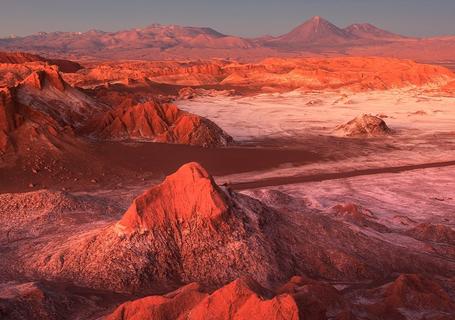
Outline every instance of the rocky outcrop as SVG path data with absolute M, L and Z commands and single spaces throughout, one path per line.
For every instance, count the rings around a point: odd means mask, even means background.
M 83 132 L 97 139 L 112 140 L 136 140 L 193 145 L 208 147 L 226 146 L 233 143 L 233 139 L 214 123 L 208 119 L 186 112 L 182 111 L 172 104 L 162 104 L 158 102 L 151 101 L 145 103 L 129 105 L 130 104 L 121 105 L 115 109 L 92 120 L 83 130 Z
M 280 277 L 278 251 L 273 240 L 276 233 L 273 226 L 277 218 L 276 213 L 252 199 L 242 197 L 221 189 L 201 166 L 195 163 L 185 165 L 159 185 L 152 188 L 136 199 L 119 222 L 110 227 L 93 232 L 79 234 L 56 246 L 50 255 L 47 249 L 43 248 L 36 259 L 25 262 L 25 269 L 34 270 L 51 279 L 65 279 L 86 286 L 122 291 L 131 291 L 175 287 L 181 284 L 195 281 L 203 285 L 211 286 L 224 284 L 242 275 L 252 276 L 262 284 L 267 284 Z M 124 262 L 129 260 L 128 267 Z
M 129 234 L 136 232 L 141 233 L 162 228 L 175 226 L 182 222 L 196 220 L 206 221 L 207 223 L 215 225 L 229 219 L 231 209 L 228 196 L 217 186 L 206 170 L 196 163 L 191 163 L 183 166 L 174 174 L 166 178 L 162 184 L 153 187 L 134 200 L 132 205 L 124 215 L 117 225 L 119 232 Z
M 24 52 L 1 52 L 0 50 L 0 63 L 19 64 L 30 62 L 39 61 L 44 62 L 45 60 L 44 58 L 37 55 L 32 54 Z
M 260 295 L 263 289 L 252 281 L 238 279 L 210 294 L 202 292 L 198 285 L 193 283 L 164 296 L 153 296 L 125 303 L 118 308 L 105 319 L 110 320 L 130 320 L 151 318 L 159 320 L 163 319 L 224 319 L 228 320 L 243 319 L 299 320 L 297 305 L 291 295 L 284 294 L 268 299 Z
M 49 141 L 57 137 L 57 129 L 59 126 L 57 122 L 49 116 L 19 102 L 17 88 L 8 88 L 0 91 L 0 151 L 5 152 L 12 151 L 38 141 Z
M 59 72 L 57 67 L 50 66 L 33 72 L 23 81 L 17 86 L 15 98 L 20 103 L 42 113 L 46 114 L 56 121 L 62 126 L 78 127 L 96 113 L 101 111 L 105 111 L 106 107 L 98 103 L 79 90 L 71 86 L 64 81 Z
M 455 230 L 447 226 L 438 224 L 422 223 L 411 229 L 406 232 L 409 235 L 419 240 L 425 241 L 429 241 L 444 244 L 455 245 Z
M 213 122 L 205 118 L 186 112 L 182 111 L 172 104 L 164 104 L 153 100 L 145 103 L 137 103 L 135 99 L 124 99 L 115 109 L 111 109 L 106 105 L 99 103 L 81 91 L 71 86 L 62 78 L 57 67 L 38 65 L 36 70 L 32 72 L 15 87 L 3 89 L 1 94 L 0 125 L 0 147 L 4 152 L 11 143 L 12 131 L 17 130 L 22 123 L 33 123 L 34 129 L 41 131 L 52 123 L 53 132 L 63 135 L 64 130 L 75 130 L 84 136 L 88 135 L 95 139 L 120 141 L 125 140 L 135 140 L 194 145 L 206 147 L 217 147 L 226 146 L 233 143 L 233 139 Z M 23 135 L 18 135 L 16 140 L 21 144 L 21 139 L 27 138 Z
M 243 63 L 225 60 L 216 60 L 185 62 L 166 61 L 154 62 L 115 62 L 99 64 L 81 71 L 73 78 L 72 82 L 82 86 L 88 86 L 123 82 L 128 78 L 132 82 L 145 83 L 145 79 L 161 86 L 167 85 L 192 86 L 193 90 L 183 88 L 181 97 L 190 97 L 195 94 L 210 94 L 211 89 L 207 89 L 207 86 L 221 90 L 235 89 L 236 92 L 258 92 L 271 91 L 284 92 L 298 89 L 303 90 L 337 90 L 344 89 L 356 92 L 379 90 L 386 90 L 409 87 L 421 87 L 433 89 L 441 88 L 455 80 L 455 74 L 447 68 L 439 66 L 418 63 L 408 60 L 403 60 L 391 58 L 367 57 L 334 57 L 332 58 L 268 58 L 256 63 Z
M 240 278 L 210 293 L 197 284 L 192 283 L 168 294 L 150 296 L 124 303 L 105 318 L 109 320 L 162 319 L 288 319 L 314 320 L 335 319 L 339 320 L 358 319 L 390 319 L 395 320 L 416 319 L 451 319 L 455 314 L 454 302 L 445 290 L 435 281 L 418 274 L 401 274 L 393 281 L 382 285 L 371 284 L 367 290 L 360 284 L 352 286 L 347 290 L 338 290 L 329 283 L 312 279 L 304 276 L 294 276 L 285 284 L 274 290 L 264 289 L 252 280 Z
M 99 226 L 93 224 L 77 231 L 63 241 L 59 238 L 34 246 L 34 253 L 15 251 L 17 264 L 3 268 L 17 267 L 16 272 L 38 275 L 50 280 L 58 279 L 93 288 L 126 292 L 169 291 L 187 283 L 196 282 L 205 287 L 219 287 L 240 277 L 247 276 L 266 287 L 272 287 L 285 281 L 295 274 L 304 274 L 314 277 L 341 281 L 380 280 L 386 275 L 401 271 L 426 272 L 437 270 L 442 275 L 451 275 L 451 265 L 436 257 L 429 257 L 409 252 L 400 246 L 367 236 L 343 221 L 302 206 L 298 202 L 276 193 L 268 199 L 270 206 L 250 197 L 217 186 L 211 176 L 198 163 L 188 163 L 160 184 L 152 187 L 134 200 L 130 207 L 116 223 Z M 388 232 L 376 227 L 376 232 Z
M 363 114 L 350 121 L 345 124 L 341 125 L 336 128 L 336 132 L 341 135 L 349 137 L 378 137 L 390 135 L 392 131 L 385 122 L 385 121 L 378 117 L 370 115 Z
M 9 133 L 14 130 L 17 126 L 15 116 L 14 118 L 15 108 L 11 90 L 1 90 L 0 93 L 0 151 L 6 151 L 6 150 L 10 143 L 9 139 Z
M 16 86 L 5 88 L 0 91 L 0 151 L 24 149 L 39 145 L 46 146 L 51 149 L 64 140 L 78 142 L 73 130 L 88 119 L 92 114 L 103 110 L 104 106 L 97 103 L 83 93 L 67 84 L 62 78 L 57 67 L 41 66 Z
M 50 67 L 44 70 L 41 70 L 34 72 L 23 81 L 22 84 L 24 86 L 29 86 L 38 90 L 42 90 L 48 86 L 53 87 L 60 91 L 64 91 L 66 86 L 66 85 L 60 74 L 57 68 Z
M 234 94 L 236 92 L 233 90 L 209 90 L 201 88 L 198 88 L 186 87 L 179 90 L 177 98 L 179 100 L 191 100 L 200 97 L 208 97 L 225 96 L 229 96 Z
M 58 67 L 61 72 L 68 73 L 73 73 L 83 68 L 80 64 L 69 60 L 57 59 L 47 59 L 40 56 L 28 53 L 22 52 L 0 52 L 0 63 L 15 64 L 22 64 L 30 62 L 45 62 L 50 65 L 54 65 Z

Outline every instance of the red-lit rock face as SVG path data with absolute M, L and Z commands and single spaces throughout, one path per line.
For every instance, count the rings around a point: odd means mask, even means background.
M 38 112 L 27 106 L 19 102 L 17 96 L 17 88 L 8 88 L 0 91 L 0 151 L 9 151 L 13 149 L 22 149 L 25 145 L 29 145 L 33 143 L 48 141 L 53 138 L 57 138 L 57 133 L 59 129 L 58 123 L 48 115 L 44 113 Z
M 19 152 L 26 147 L 41 145 L 53 150 L 57 141 L 61 141 L 67 138 L 69 142 L 78 143 L 78 138 L 74 136 L 73 129 L 80 125 L 93 114 L 104 108 L 81 92 L 67 84 L 62 78 L 57 68 L 53 66 L 40 65 L 15 87 L 4 87 L 0 92 L 0 150 L 13 149 Z
M 175 173 L 167 177 L 163 183 L 150 189 L 134 200 L 132 205 L 117 224 L 117 228 L 123 232 L 128 233 L 148 231 L 190 221 L 199 220 L 210 222 L 221 222 L 224 218 L 224 216 L 229 214 L 229 205 L 226 196 L 214 182 L 211 176 L 198 163 L 190 163 L 183 166 Z
M 36 89 L 41 90 L 46 86 L 50 86 L 55 88 L 60 91 L 65 91 L 65 83 L 60 74 L 57 68 L 53 67 L 49 67 L 42 70 L 35 71 L 25 79 L 22 83 L 23 86 L 29 86 Z
M 223 190 L 215 184 L 212 177 L 198 163 L 189 163 L 170 176 L 161 184 L 153 187 L 137 198 L 116 225 L 93 232 L 81 234 L 76 238 L 60 244 L 53 255 L 26 262 L 37 268 L 48 277 L 72 278 L 74 282 L 86 286 L 109 289 L 123 292 L 164 288 L 174 288 L 180 284 L 196 281 L 205 286 L 217 286 L 233 280 L 242 275 L 253 276 L 255 280 L 263 284 L 267 284 L 280 276 L 278 260 L 274 242 L 275 229 L 273 223 L 277 218 L 274 212 L 256 201 Z M 124 260 L 130 261 L 130 266 L 125 269 Z M 61 266 L 61 255 L 64 255 L 65 263 Z
M 221 146 L 225 146 L 233 142 L 233 139 L 214 123 L 209 120 L 190 113 L 179 110 L 175 105 L 169 104 L 163 104 L 152 101 L 140 104 L 124 104 L 106 114 L 102 114 L 91 121 L 83 130 L 88 134 L 99 139 L 114 140 L 137 140 L 194 145 L 208 147 Z
M 443 67 L 418 63 L 408 60 L 403 60 L 391 58 L 367 57 L 336 57 L 332 58 L 269 58 L 253 63 L 244 63 L 232 61 L 209 60 L 186 63 L 174 61 L 164 62 L 145 61 L 139 62 L 107 62 L 92 66 L 70 77 L 72 84 L 85 85 L 122 82 L 127 83 L 146 83 L 150 81 L 156 84 L 195 86 L 216 85 L 228 89 L 232 87 L 238 87 L 250 90 L 267 90 L 288 91 L 297 89 L 308 90 L 329 90 L 346 89 L 354 91 L 386 90 L 411 86 L 429 86 L 433 88 L 439 88 L 446 85 L 455 79 L 453 72 Z M 185 92 L 182 90 L 182 97 L 185 98 Z
M 262 288 L 250 280 L 238 279 L 216 290 L 212 293 L 207 293 L 195 282 L 163 296 L 151 296 L 122 304 L 106 318 L 110 320 L 143 319 L 147 318 L 160 319 L 225 319 L 296 319 L 309 320 L 338 319 L 388 319 L 397 320 L 406 319 L 411 313 L 415 319 L 426 319 L 427 315 L 434 319 L 451 319 L 455 311 L 455 305 L 445 290 L 434 281 L 417 274 L 401 274 L 394 282 L 370 289 L 354 288 L 345 292 L 339 291 L 329 284 L 305 277 L 295 276 L 287 283 L 273 292 Z
M 6 141 L 8 133 L 15 129 L 16 127 L 15 119 L 14 114 L 14 104 L 11 90 L 8 89 L 0 91 L 0 137 L 4 137 L 0 139 L 0 148 L 2 149 L 6 147 Z
M 209 294 L 201 292 L 199 286 L 195 284 L 191 284 L 165 296 L 152 296 L 123 304 L 107 317 L 108 320 L 135 320 L 151 318 L 156 319 L 225 319 L 229 320 L 244 319 L 298 320 L 299 316 L 297 305 L 291 295 L 285 294 L 269 299 L 262 298 L 256 284 L 243 279 L 239 279 Z

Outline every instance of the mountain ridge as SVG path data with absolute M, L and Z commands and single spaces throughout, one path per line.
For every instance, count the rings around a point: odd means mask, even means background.
M 142 28 L 134 28 L 112 32 L 106 32 L 92 29 L 86 32 L 42 32 L 27 36 L 0 39 L 0 50 L 23 51 L 51 57 L 60 56 L 78 60 L 91 60 L 95 59 L 110 60 L 162 60 L 216 58 L 232 58 L 238 60 L 257 60 L 272 56 L 309 55 L 374 55 L 421 60 L 450 60 L 455 54 L 455 37 L 446 36 L 442 37 L 417 38 L 398 34 L 380 28 L 369 23 L 355 23 L 342 28 L 319 16 L 315 16 L 299 25 L 287 33 L 276 36 L 262 36 L 251 38 L 225 34 L 209 27 L 197 27 L 174 25 L 152 24 Z

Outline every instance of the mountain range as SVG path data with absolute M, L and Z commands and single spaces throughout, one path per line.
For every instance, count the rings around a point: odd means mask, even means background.
M 63 56 L 75 59 L 130 59 L 159 60 L 193 58 L 231 58 L 241 60 L 252 60 L 272 56 L 282 56 L 297 55 L 302 56 L 317 55 L 374 55 L 430 61 L 453 59 L 455 51 L 455 37 L 448 36 L 444 37 L 422 38 L 408 37 L 383 30 L 368 23 L 353 24 L 343 29 L 317 15 L 292 30 L 288 33 L 274 37 L 245 38 L 223 34 L 211 28 L 153 24 L 144 28 L 110 32 L 95 30 L 84 32 L 42 32 L 28 36 L 0 39 L 0 49 L 11 51 L 25 51 L 40 54 L 48 57 Z

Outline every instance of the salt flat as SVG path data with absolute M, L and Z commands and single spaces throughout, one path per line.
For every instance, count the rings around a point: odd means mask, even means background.
M 178 105 L 183 109 L 209 118 L 214 121 L 240 142 L 267 137 L 297 137 L 312 134 L 332 135 L 335 127 L 363 113 L 383 116 L 388 125 L 395 130 L 398 135 L 421 135 L 440 132 L 455 132 L 455 98 L 448 97 L 434 96 L 422 89 L 407 88 L 384 91 L 375 91 L 355 93 L 350 91 L 330 92 L 305 92 L 295 91 L 287 93 L 274 93 L 243 97 L 201 97 L 193 100 L 179 101 Z
M 304 147 L 317 152 L 338 153 L 342 156 L 320 162 L 296 167 L 291 164 L 270 170 L 219 177 L 220 182 L 234 182 L 256 181 L 271 178 L 377 168 L 445 162 L 455 160 L 455 98 L 432 94 L 429 89 L 405 88 L 386 91 L 355 92 L 347 91 L 325 92 L 309 92 L 295 91 L 287 93 L 271 93 L 245 97 L 202 97 L 192 100 L 177 102 L 182 109 L 202 115 L 216 122 L 238 141 L 245 143 L 275 139 L 285 147 Z M 337 137 L 336 127 L 356 117 L 361 114 L 379 115 L 393 131 L 391 136 L 370 139 Z

